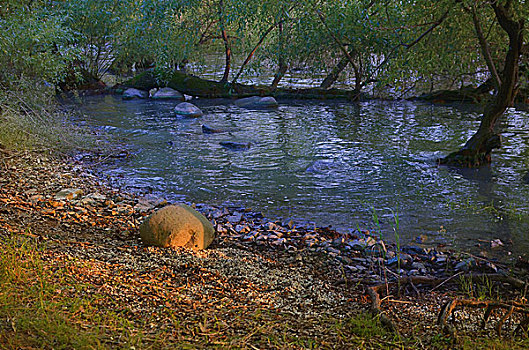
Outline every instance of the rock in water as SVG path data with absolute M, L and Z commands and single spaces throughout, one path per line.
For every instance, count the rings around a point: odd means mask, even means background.
M 140 225 L 140 235 L 142 240 L 145 245 L 149 245 L 163 247 L 183 247 L 198 250 L 207 248 L 211 243 L 215 236 L 215 232 L 211 223 L 201 214 L 190 207 L 182 204 L 177 206 L 173 205 L 167 206 L 155 212 Z
M 202 126 L 202 130 L 203 134 L 208 134 L 221 133 L 225 132 L 224 130 L 216 129 L 210 127 L 204 124 Z
M 220 144 L 220 145 L 226 148 L 234 150 L 245 150 L 250 148 L 252 143 L 248 142 L 245 143 L 241 142 L 226 141 L 222 141 L 218 143 Z
M 123 92 L 122 99 L 126 100 L 137 99 L 144 99 L 148 97 L 149 93 L 146 91 L 141 90 L 133 88 L 129 88 Z
M 185 100 L 184 96 L 178 91 L 168 87 L 163 88 L 157 90 L 157 91 L 152 94 L 151 98 L 154 99 L 161 99 L 165 100 L 170 99 L 174 99 L 178 100 L 183 101 Z
M 196 106 L 190 103 L 186 102 L 182 102 L 177 105 L 174 110 L 176 115 L 178 115 L 191 118 L 195 118 L 203 116 L 203 112 Z
M 528 184 L 529 184 L 529 172 L 525 174 L 522 179 L 523 183 Z
M 272 97 L 266 97 L 252 96 L 254 97 L 243 98 L 236 100 L 235 104 L 240 107 L 250 109 L 261 109 L 278 108 L 278 102 Z

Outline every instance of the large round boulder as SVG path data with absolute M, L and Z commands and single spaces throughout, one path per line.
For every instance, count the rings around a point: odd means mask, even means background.
M 240 107 L 250 109 L 263 109 L 276 108 L 278 107 L 278 103 L 274 97 L 264 97 L 254 96 L 252 97 L 242 98 L 235 101 L 235 104 Z
M 137 99 L 144 99 L 148 97 L 149 93 L 146 91 L 141 90 L 133 88 L 128 88 L 130 89 L 127 89 L 123 92 L 122 99 L 126 100 Z
M 168 247 L 183 247 L 198 250 L 207 248 L 211 243 L 215 236 L 215 232 L 211 223 L 201 214 L 189 206 L 183 205 L 173 205 L 167 206 L 157 211 L 150 216 L 141 224 L 139 229 L 141 238 L 144 244 L 149 246 Z
M 177 100 L 184 101 L 185 99 L 183 95 L 178 91 L 168 87 L 163 87 L 165 88 L 158 89 L 154 91 L 151 97 L 152 99 L 165 100 Z
M 203 112 L 196 106 L 191 103 L 185 102 L 183 102 L 178 104 L 175 108 L 175 114 L 181 116 L 191 118 L 197 118 L 202 116 Z

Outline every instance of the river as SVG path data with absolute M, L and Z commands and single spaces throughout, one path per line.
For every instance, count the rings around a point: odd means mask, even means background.
M 174 200 L 243 207 L 262 212 L 268 218 L 320 226 L 330 225 L 342 231 L 369 229 L 392 241 L 399 240 L 402 244 L 416 241 L 419 236 L 428 244 L 444 244 L 477 252 L 490 249 L 490 240 L 500 239 L 506 246 L 496 249 L 497 254 L 514 256 L 529 251 L 529 186 L 522 179 L 529 170 L 529 112 L 512 109 L 508 111 L 503 127 L 504 146 L 494 153 L 492 166 L 475 169 L 453 169 L 437 166 L 435 160 L 462 145 L 479 126 L 480 110 L 471 105 L 443 106 L 408 101 L 330 102 L 281 101 L 278 110 L 248 110 L 237 107 L 228 100 L 193 100 L 206 114 L 198 119 L 178 118 L 173 113 L 175 102 L 139 100 L 123 101 L 114 95 L 84 98 L 81 109 L 92 125 L 103 130 L 131 146 L 136 156 L 126 160 L 102 165 L 101 170 L 129 190 L 152 191 Z M 251 142 L 248 150 L 231 150 L 219 145 L 221 141 Z M 201 124 L 230 132 L 203 135 Z

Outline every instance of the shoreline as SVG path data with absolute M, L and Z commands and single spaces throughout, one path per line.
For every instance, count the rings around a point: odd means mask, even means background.
M 129 321 L 136 325 L 148 314 L 156 318 L 168 311 L 160 303 L 180 308 L 183 302 L 195 306 L 177 317 L 193 328 L 205 312 L 229 321 L 233 308 L 246 311 L 235 328 L 246 335 L 247 321 L 266 310 L 292 331 L 302 324 L 313 332 L 309 339 L 334 339 L 336 348 L 358 347 L 353 338 L 337 339 L 332 327 L 367 314 L 398 320 L 398 332 L 406 337 L 415 337 L 417 332 L 429 339 L 434 339 L 441 329 L 433 326 L 440 306 L 459 294 L 453 286 L 444 285 L 439 291 L 428 291 L 426 280 L 440 286 L 458 276 L 493 272 L 490 276 L 499 276 L 504 267 L 475 257 L 470 258 L 450 252 L 439 252 L 433 249 L 401 247 L 399 256 L 392 246 L 370 236 L 343 235 L 328 228 L 285 227 L 279 223 L 269 222 L 251 212 L 238 213 L 226 209 L 196 205 L 215 225 L 217 236 L 209 248 L 202 251 L 149 247 L 144 247 L 140 241 L 137 226 L 152 210 L 165 205 L 111 188 L 104 180 L 96 177 L 82 163 L 29 152 L 14 152 L 10 155 L 0 153 L 0 239 L 25 237 L 42 246 L 46 263 L 56 269 L 77 262 L 84 266 L 75 277 L 87 286 L 83 293 L 94 297 L 102 293 L 101 311 L 111 306 L 127 313 Z M 397 302 L 387 296 L 375 309 L 366 293 L 382 286 L 391 287 L 395 282 L 406 279 L 420 282 Z M 149 333 L 162 327 L 174 327 L 174 323 L 157 321 L 144 329 Z M 471 325 L 469 335 L 478 329 Z

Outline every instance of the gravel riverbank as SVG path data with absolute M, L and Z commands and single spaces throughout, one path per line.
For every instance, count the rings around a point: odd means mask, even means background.
M 342 234 L 329 228 L 302 227 L 292 223 L 268 222 L 260 214 L 239 208 L 219 208 L 201 204 L 193 205 L 213 223 L 218 236 L 209 249 L 201 251 L 144 247 L 139 239 L 138 226 L 152 211 L 167 204 L 163 198 L 141 197 L 114 189 L 97 177 L 83 164 L 35 153 L 17 153 L 6 151 L 0 154 L 0 235 L 5 237 L 15 235 L 28 237 L 45 246 L 45 254 L 51 265 L 62 264 L 66 261 L 81 261 L 84 265 L 73 268 L 72 273 L 89 286 L 85 293 L 94 296 L 102 294 L 100 307 L 114 307 L 127 314 L 131 322 L 148 319 L 147 330 L 154 332 L 165 327 L 175 328 L 174 319 L 165 317 L 169 309 L 188 329 L 195 329 L 205 315 L 214 316 L 224 325 L 215 341 L 221 342 L 234 337 L 240 342 L 232 345 L 238 347 L 261 343 L 257 339 L 281 326 L 291 339 L 316 339 L 321 346 L 335 348 L 358 348 L 358 337 L 341 337 L 330 324 L 342 322 L 369 311 L 371 303 L 365 292 L 369 286 L 391 283 L 401 276 L 422 276 L 434 279 L 447 279 L 470 272 L 502 273 L 509 267 L 480 257 L 440 250 L 434 247 L 408 246 L 397 249 L 367 232 Z M 434 336 L 441 331 L 434 324 L 441 305 L 455 295 L 456 288 L 438 288 L 434 291 L 414 286 L 403 292 L 399 301 L 394 297 L 384 297 L 382 307 L 397 324 L 401 334 Z M 265 310 L 272 329 L 259 329 L 253 333 L 248 327 L 260 323 L 254 316 Z M 180 335 L 174 335 L 176 339 L 191 341 L 193 332 L 183 331 L 180 324 Z M 474 323 L 468 322 L 468 331 L 475 331 Z M 518 272 L 523 275 L 523 267 Z

